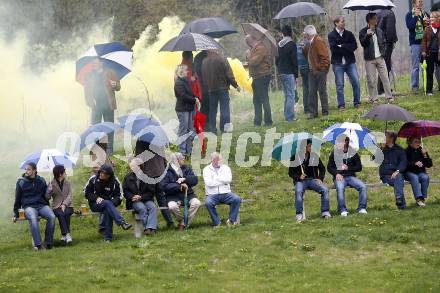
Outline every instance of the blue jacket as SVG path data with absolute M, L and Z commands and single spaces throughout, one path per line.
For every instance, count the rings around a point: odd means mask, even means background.
M 407 166 L 407 159 L 405 150 L 395 143 L 392 148 L 385 146 L 382 150 L 384 157 L 383 161 L 379 168 L 379 174 L 381 179 L 386 176 L 390 176 L 392 174 L 398 169 L 401 174 L 406 170 Z
M 39 208 L 49 204 L 49 202 L 46 197 L 47 185 L 44 178 L 37 175 L 33 180 L 24 176 L 24 175 L 20 178 L 19 178 L 16 184 L 16 188 L 14 208 L 13 209 L 15 217 L 18 217 L 18 211 L 21 207 L 24 209 L 28 207 Z
M 309 65 L 307 60 L 303 54 L 302 50 L 299 45 L 298 47 L 297 45 L 297 55 L 298 65 L 299 69 L 303 70 L 307 70 L 309 69 Z
M 184 202 L 184 192 L 181 191 L 181 185 L 176 182 L 180 177 L 173 168 L 169 165 L 165 176 L 160 184 L 161 189 L 165 194 L 167 202 L 174 201 L 179 201 Z M 183 174 L 183 178 L 186 178 L 185 183 L 189 186 L 187 193 L 188 201 L 196 197 L 192 188 L 198 184 L 198 179 L 189 166 L 183 165 L 181 168 Z
M 418 19 L 419 18 L 423 25 L 423 29 L 425 29 L 425 26 L 423 21 L 423 17 L 429 15 L 425 12 L 423 12 L 422 16 L 416 17 L 418 16 L 413 15 L 412 11 L 411 11 L 406 14 L 405 21 L 406 21 L 406 25 L 409 31 L 409 41 L 410 45 L 416 45 L 414 44 L 420 45 L 422 41 L 422 39 L 418 40 L 415 39 L 416 35 L 415 31 Z

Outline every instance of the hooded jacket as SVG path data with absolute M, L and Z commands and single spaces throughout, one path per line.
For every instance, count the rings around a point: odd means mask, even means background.
M 165 176 L 160 184 L 161 189 L 165 194 L 167 202 L 174 201 L 179 201 L 184 202 L 184 193 L 181 189 L 181 184 L 177 183 L 178 178 L 186 178 L 185 182 L 188 186 L 187 197 L 189 201 L 196 196 L 192 188 L 198 184 L 198 179 L 191 169 L 191 168 L 185 165 L 181 166 L 182 177 L 178 175 L 171 165 L 169 165 Z
M 133 203 L 132 199 L 134 195 L 140 195 L 141 197 L 140 201 L 145 203 L 145 202 L 154 200 L 155 190 L 155 185 L 145 183 L 141 180 L 139 180 L 134 172 L 129 172 L 125 177 L 123 183 L 123 193 L 126 200 L 126 209 L 131 211 Z
M 291 177 L 295 183 L 299 181 L 303 181 L 300 178 L 303 173 L 307 177 L 303 180 L 312 179 L 318 179 L 322 181 L 324 180 L 325 176 L 325 167 L 322 162 L 320 158 L 319 157 L 319 162 L 317 166 L 310 166 L 311 162 L 310 161 L 310 155 L 307 155 L 306 157 L 299 166 L 295 167 L 289 167 L 289 172 L 288 170 L 289 177 Z M 295 156 L 294 156 L 292 157 L 291 158 L 291 162 L 295 161 Z
M 23 174 L 18 180 L 16 184 L 15 201 L 13 210 L 14 216 L 18 218 L 18 211 L 21 207 L 24 209 L 28 207 L 39 208 L 50 204 L 46 196 L 47 185 L 43 177 L 36 175 L 36 177 L 32 179 L 27 177 Z
M 344 164 L 348 166 L 348 170 L 342 170 L 341 166 L 337 166 L 335 160 L 335 153 L 334 151 L 330 154 L 327 167 L 328 172 L 333 175 L 333 179 L 335 179 L 336 175 L 339 174 L 343 176 L 344 177 L 348 177 L 352 176 L 356 177 L 356 173 L 362 171 L 362 166 L 359 154 L 355 153 L 352 157 L 348 157 L 343 156 L 342 161 L 343 162 L 338 162 Z
M 96 175 L 92 175 L 89 179 L 84 190 L 85 196 L 89 203 L 90 208 L 95 204 L 98 197 L 102 198 L 105 200 L 111 200 L 115 206 L 119 206 L 122 202 L 123 193 L 121 185 L 119 181 L 115 176 L 113 171 L 111 167 L 104 165 L 101 169 Z M 104 181 L 99 178 L 102 171 L 110 175 L 110 180 Z
M 406 154 L 402 147 L 396 144 L 391 147 L 385 146 L 382 150 L 384 157 L 383 161 L 379 168 L 379 174 L 381 179 L 386 176 L 391 176 L 395 171 L 399 170 L 399 172 L 403 174 L 407 167 L 407 161 Z
M 295 42 L 289 37 L 284 37 L 278 44 L 278 55 L 276 58 L 276 66 L 277 64 L 279 74 L 293 74 L 297 79 L 298 75 L 298 69 L 297 46 Z

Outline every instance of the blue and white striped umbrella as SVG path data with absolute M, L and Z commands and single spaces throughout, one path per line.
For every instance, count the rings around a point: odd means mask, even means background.
M 344 135 L 350 139 L 350 146 L 355 149 L 360 149 L 367 148 L 371 146 L 376 145 L 376 140 L 375 135 L 371 134 L 370 130 L 364 127 L 357 123 L 343 122 L 345 123 L 338 123 L 326 129 L 323 133 L 323 139 L 332 143 L 332 144 L 336 144 L 337 140 L 339 136 Z
M 100 122 L 102 123 L 95 124 L 91 126 L 83 132 L 80 136 L 80 150 L 84 149 L 87 146 L 95 144 L 101 139 L 109 134 L 114 132 L 118 129 L 121 128 L 117 124 L 110 122 Z
M 77 159 L 73 157 L 66 153 L 64 153 L 56 149 L 43 149 L 43 150 L 28 155 L 20 165 L 20 169 L 24 169 L 27 164 L 31 163 L 35 163 L 37 167 L 37 171 L 42 172 L 48 172 L 52 171 L 53 167 L 56 165 L 62 165 L 66 168 L 72 168 L 75 166 Z
M 132 65 L 133 51 L 118 42 L 111 42 L 113 43 L 99 44 L 95 45 L 85 52 L 76 62 L 76 80 L 83 85 L 85 76 L 93 70 L 91 63 L 95 58 L 99 57 L 104 67 L 104 68 L 112 70 L 120 80 L 131 71 Z

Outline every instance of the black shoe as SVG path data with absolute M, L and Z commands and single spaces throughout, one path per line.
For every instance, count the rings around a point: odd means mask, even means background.
M 308 120 L 315 119 L 318 117 L 317 115 L 309 114 L 307 118 Z
M 121 224 L 121 226 L 123 230 L 127 230 L 131 228 L 132 226 L 132 225 L 124 220 L 123 220 Z
M 53 248 L 52 244 L 46 244 L 45 247 L 46 250 L 51 250 Z
M 322 116 L 327 116 L 330 114 L 328 112 L 324 112 L 323 111 Z M 345 110 L 345 107 L 344 108 Z
M 354 104 L 354 108 L 359 108 L 361 104 L 359 102 L 358 104 Z
M 98 231 L 99 234 L 104 235 L 105 231 L 105 228 L 99 228 Z
M 170 228 L 174 227 L 174 222 L 168 222 L 167 225 L 168 228 Z
M 339 106 L 338 109 L 340 111 L 344 111 L 345 110 L 345 106 Z

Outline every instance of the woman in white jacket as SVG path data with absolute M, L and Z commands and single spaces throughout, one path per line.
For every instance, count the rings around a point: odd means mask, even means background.
M 229 216 L 227 222 L 228 225 L 234 225 L 238 224 L 238 216 L 241 202 L 241 198 L 237 195 L 231 192 L 230 183 L 232 180 L 232 176 L 231 169 L 226 165 L 221 164 L 221 156 L 218 152 L 211 153 L 211 163 L 203 169 L 203 177 L 205 185 L 206 199 L 205 204 L 211 217 L 214 226 L 219 226 L 221 223 L 220 219 L 217 213 L 216 206 L 219 204 L 226 204 L 230 206 Z

